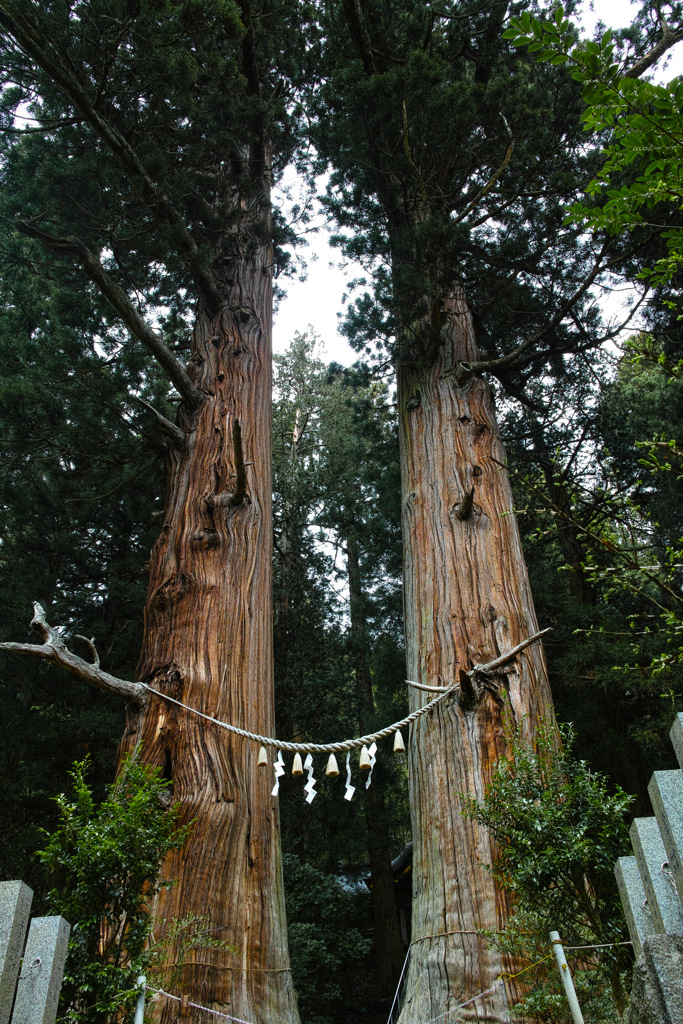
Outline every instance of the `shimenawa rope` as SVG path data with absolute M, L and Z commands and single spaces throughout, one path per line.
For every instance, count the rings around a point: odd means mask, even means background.
M 432 709 L 447 697 L 461 688 L 458 682 L 446 688 L 436 697 L 421 708 L 402 719 L 374 733 L 352 739 L 325 744 L 289 742 L 257 734 L 240 728 L 203 713 L 192 707 L 141 682 L 139 685 L 143 686 L 152 693 L 189 711 L 221 728 L 265 746 L 296 753 L 339 753 L 366 746 L 380 739 L 384 738 L 409 725 Z M 474 665 L 469 674 L 485 674 L 513 659 L 520 652 L 540 639 L 550 629 L 545 629 L 521 642 L 505 654 L 484 665 Z
M 375 733 L 352 739 L 327 744 L 301 743 L 290 742 L 261 735 L 245 730 L 205 714 L 151 687 L 147 684 L 141 683 L 147 689 L 158 696 L 179 706 L 230 732 L 266 746 L 290 752 L 313 753 L 335 753 L 348 751 L 368 745 L 375 741 L 389 736 L 400 729 L 407 726 L 430 710 L 459 688 L 456 684 L 413 713 Z

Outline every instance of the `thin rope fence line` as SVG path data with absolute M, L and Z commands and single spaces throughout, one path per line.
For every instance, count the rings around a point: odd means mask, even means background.
M 481 992 L 455 1007 L 425 1022 L 425 1024 L 432 1024 L 445 1018 L 479 999 L 496 991 L 505 983 L 503 978 L 497 978 L 493 986 L 486 990 Z
M 414 721 L 425 714 L 459 688 L 457 684 L 440 694 L 426 705 L 402 719 L 374 733 L 343 741 L 325 744 L 289 742 L 257 734 L 240 728 L 203 713 L 151 687 L 147 684 L 141 683 L 146 689 L 167 701 L 171 702 L 212 723 L 232 733 L 269 747 L 289 752 L 314 753 L 333 753 L 350 751 L 389 736 L 400 729 L 410 725 Z
M 411 947 L 416 944 L 423 941 L 451 935 L 474 935 L 481 936 L 481 932 L 478 930 L 450 930 L 439 933 L 429 934 L 412 940 Z
M 187 1000 L 186 1005 L 228 1020 L 235 1022 L 235 1024 L 252 1024 L 252 1023 L 225 1013 L 201 1005 L 191 1001 Z M 152 992 L 156 994 L 178 1002 L 183 1002 L 183 998 L 169 993 L 164 990 L 153 988 L 147 985 L 147 991 Z
M 591 945 L 567 946 L 563 945 L 563 949 L 567 950 L 594 949 L 609 948 L 621 946 L 633 945 L 632 941 L 628 940 L 622 942 Z
M 390 1024 L 393 1018 L 394 1008 L 396 1005 L 398 1000 L 410 954 L 412 944 L 408 946 L 408 947 L 394 997 L 388 1019 L 387 1024 Z M 399 1004 L 399 1010 L 400 1008 L 400 1002 Z
M 514 980 L 516 978 L 537 966 L 554 957 L 554 953 L 551 953 L 514 974 L 507 972 L 502 972 L 495 981 L 493 986 L 474 996 L 450 1010 L 446 1011 L 438 1016 L 431 1019 L 424 1024 L 432 1024 L 472 1003 L 477 1000 L 496 991 L 508 981 Z M 619 944 L 609 944 L 612 945 L 621 945 Z M 583 947 L 573 947 L 576 948 L 585 948 Z

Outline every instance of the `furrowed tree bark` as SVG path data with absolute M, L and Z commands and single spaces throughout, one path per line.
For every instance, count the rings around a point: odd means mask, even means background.
M 272 639 L 271 402 L 271 354 L 272 246 L 253 243 L 253 236 L 243 255 L 224 262 L 219 275 L 225 301 L 215 314 L 200 306 L 193 334 L 190 373 L 205 397 L 197 411 L 179 410 L 178 426 L 186 432 L 186 444 L 169 450 L 165 521 L 152 555 L 143 644 L 138 679 L 204 713 L 266 735 L 274 735 Z M 217 729 L 154 695 L 141 712 L 130 708 L 120 754 L 139 748 L 144 761 L 162 766 L 182 811 L 182 821 L 195 823 L 184 849 L 169 856 L 163 874 L 177 883 L 159 896 L 157 937 L 165 921 L 197 914 L 208 923 L 211 935 L 235 949 L 199 949 L 184 955 L 178 992 L 207 1007 L 258 1024 L 268 1021 L 299 1022 L 289 965 L 280 851 L 278 802 L 271 796 L 273 770 L 258 768 L 256 745 Z M 178 1004 L 160 998 L 159 1021 L 177 1021 Z M 188 1009 L 181 1020 L 195 1022 L 205 1019 L 201 1011 Z M 246 493 L 241 494 L 240 438 L 246 475 Z M 253 223 L 240 225 L 243 240 Z
M 379 775 L 364 793 L 368 837 L 374 929 L 375 961 L 377 985 L 382 993 L 392 996 L 403 964 L 405 950 L 401 940 L 383 789 Z M 370 670 L 367 658 L 367 627 L 358 540 L 354 534 L 348 533 L 346 541 L 349 580 L 351 631 L 353 647 L 353 662 L 362 711 L 361 732 L 366 733 L 371 730 L 375 709 Z
M 408 678 L 426 685 L 447 685 L 477 663 L 488 662 L 538 631 L 507 475 L 498 464 L 506 459 L 497 429 L 492 389 L 464 365 L 478 360 L 473 328 L 464 296 L 456 291 L 444 300 L 438 333 L 425 326 L 422 348 L 412 348 L 414 337 L 399 338 L 398 377 L 404 547 L 405 615 Z M 503 666 L 486 682 L 464 686 L 460 694 L 417 721 L 410 735 L 409 772 L 414 840 L 412 946 L 401 1024 L 418 1024 L 444 1013 L 493 986 L 500 973 L 515 968 L 480 936 L 480 929 L 500 930 L 508 912 L 507 898 L 486 869 L 495 855 L 491 838 L 478 824 L 461 815 L 469 798 L 482 799 L 497 760 L 507 753 L 503 722 L 506 702 L 515 724 L 531 737 L 539 715 L 552 719 L 553 713 L 544 656 L 537 643 Z M 518 993 L 515 984 L 508 983 L 460 1010 L 458 1019 L 503 1022 Z M 410 687 L 411 710 L 424 705 L 431 695 Z

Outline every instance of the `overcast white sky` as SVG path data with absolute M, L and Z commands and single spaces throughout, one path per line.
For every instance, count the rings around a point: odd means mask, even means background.
M 275 352 L 285 351 L 296 331 L 305 332 L 310 325 L 323 341 L 322 358 L 350 365 L 358 357 L 339 333 L 339 317 L 343 310 L 342 298 L 347 288 L 347 282 L 364 273 L 358 265 L 345 264 L 339 251 L 331 247 L 328 241 L 329 233 L 320 217 L 320 231 L 309 238 L 309 246 L 298 251 L 307 263 L 307 279 L 303 282 L 292 280 L 283 283 L 288 295 L 281 301 L 274 319 L 273 340 Z M 583 25 L 585 34 L 591 35 L 598 18 L 614 29 L 629 24 L 638 6 L 625 0 L 595 0 L 584 5 Z M 668 65 L 657 77 L 666 81 L 683 72 L 683 42 L 673 49 Z M 293 171 L 287 182 L 296 189 L 296 179 Z

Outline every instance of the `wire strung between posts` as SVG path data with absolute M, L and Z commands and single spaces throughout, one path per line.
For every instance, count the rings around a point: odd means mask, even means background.
M 492 987 L 470 998 L 452 1009 L 445 1012 L 435 1017 L 428 1020 L 425 1024 L 433 1024 L 454 1013 L 466 1006 L 487 995 L 491 994 L 499 989 L 504 983 L 503 978 L 498 978 Z
M 543 963 L 549 959 L 553 959 L 554 953 L 551 953 L 514 974 L 507 972 L 502 972 L 491 987 L 453 1008 L 426 1022 L 426 1024 L 432 1024 L 453 1013 L 467 1005 L 481 998 L 494 992 L 508 981 L 512 980 Z M 614 943 L 608 945 L 621 945 L 629 943 Z M 572 947 L 575 948 L 598 948 L 596 947 Z
M 395 732 L 409 725 L 414 721 L 425 714 L 450 695 L 459 689 L 459 685 L 455 684 L 415 712 L 375 733 L 352 739 L 325 744 L 288 742 L 248 731 L 205 714 L 151 687 L 147 684 L 141 683 L 148 690 L 165 700 L 169 701 L 230 732 L 266 746 L 291 752 L 312 753 L 336 753 L 349 751 L 366 745 L 391 735 Z
M 228 1020 L 241 1024 L 251 1024 L 251 1023 L 220 1011 L 214 1010 L 196 1003 L 187 1000 L 186 1005 Z M 164 990 L 153 988 L 147 985 L 147 990 L 156 994 L 175 1001 L 183 1002 L 183 998 L 169 993 Z
M 398 1000 L 410 954 L 412 944 L 408 947 L 396 990 L 388 1018 L 387 1024 L 390 1024 L 393 1018 L 394 1008 L 396 1005 Z
M 232 733 L 266 746 L 290 752 L 309 753 L 340 753 L 365 746 L 391 735 L 402 728 L 409 726 L 414 721 L 425 714 L 446 698 L 460 689 L 459 682 L 447 687 L 433 699 L 421 708 L 402 719 L 374 733 L 353 739 L 325 744 L 307 743 L 299 743 L 279 740 L 245 730 L 205 714 L 192 707 L 141 682 L 139 684 L 158 696 Z M 506 663 L 527 647 L 535 643 L 544 635 L 551 630 L 548 628 L 533 635 L 517 645 L 505 654 L 484 665 L 475 665 L 467 675 L 486 674 Z
M 609 948 L 620 946 L 634 945 L 631 940 L 621 942 L 591 945 L 567 946 L 562 945 L 564 950 L 594 949 Z

